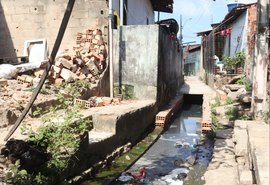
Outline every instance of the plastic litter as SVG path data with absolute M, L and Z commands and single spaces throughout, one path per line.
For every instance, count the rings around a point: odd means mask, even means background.
M 18 71 L 16 67 L 12 65 L 8 64 L 1 64 L 0 67 L 0 78 L 10 79 L 16 76 L 16 75 Z
M 131 175 L 126 173 L 122 173 L 120 177 L 117 179 L 122 182 L 126 182 L 130 181 L 134 179 L 132 175 L 131 177 Z

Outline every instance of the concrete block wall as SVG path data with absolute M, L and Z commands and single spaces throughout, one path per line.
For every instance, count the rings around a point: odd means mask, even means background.
M 141 99 L 150 99 L 155 100 L 157 92 L 156 89 L 157 85 L 158 63 L 158 25 L 141 25 L 139 26 L 125 26 L 120 28 L 114 32 L 114 67 L 114 79 L 115 85 L 124 84 L 128 85 L 133 86 L 133 92 L 134 98 Z
M 134 96 L 135 99 L 149 99 L 158 101 L 158 106 L 162 106 L 169 101 L 169 99 L 173 97 L 183 82 L 182 65 L 182 60 L 181 62 L 182 54 L 181 49 L 175 40 L 171 39 L 169 35 L 157 25 L 143 25 L 138 26 L 124 26 L 115 31 L 114 36 L 114 80 L 115 84 L 127 84 L 133 86 Z
M 57 35 L 67 4 L 68 0 L 29 0 L 25 1 L 17 0 L 0 0 L 0 19 L 1 23 L 0 28 L 0 57 L 22 56 L 23 51 L 24 41 L 43 38 L 46 38 L 49 46 L 49 51 L 51 51 Z M 108 14 L 108 7 L 105 0 L 76 0 L 60 49 L 60 50 L 67 49 L 71 49 L 76 43 L 76 36 L 77 32 L 81 32 L 85 29 L 94 27 L 96 25 L 102 30 L 105 36 L 105 40 L 107 40 L 106 36 L 108 31 L 108 20 L 107 22 Z
M 165 30 L 161 27 L 160 26 L 158 31 L 159 37 L 159 41 L 158 46 L 159 44 L 158 61 L 158 78 L 157 93 L 157 97 L 158 105 L 161 106 L 165 105 L 169 100 L 173 98 L 183 83 L 184 82 L 183 71 L 184 66 L 182 61 L 183 55 L 182 49 L 178 43 L 167 34 Z

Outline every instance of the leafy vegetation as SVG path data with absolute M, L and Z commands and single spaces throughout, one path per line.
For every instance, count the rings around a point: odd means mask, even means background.
M 36 175 L 30 174 L 24 169 L 21 169 L 20 166 L 20 161 L 18 160 L 14 163 L 16 164 L 11 165 L 9 172 L 6 173 L 5 180 L 6 182 L 11 183 L 15 185 L 41 185 L 45 183 L 43 182 L 48 182 L 48 177 L 46 177 L 39 172 Z
M 221 106 L 221 102 L 219 97 L 216 96 L 214 100 L 216 101 L 212 104 L 211 105 L 211 116 L 212 124 L 212 128 L 214 131 L 222 127 L 221 126 L 221 125 L 218 119 L 217 114 L 215 108 L 216 107 Z
M 240 85 L 244 85 L 246 90 L 247 91 L 251 91 L 252 89 L 252 85 L 249 79 L 245 77 L 244 77 L 240 78 L 240 79 L 236 81 L 236 84 Z
M 269 124 L 270 114 L 269 116 L 270 113 L 266 111 L 267 112 L 263 112 L 263 116 L 262 114 L 264 122 L 268 124 Z
M 227 108 L 226 113 L 226 117 L 230 120 L 228 121 L 233 121 L 237 119 L 238 115 L 238 111 L 236 107 L 232 106 L 233 107 L 227 107 L 226 110 Z
M 226 69 L 233 69 L 238 66 L 243 66 L 243 65 L 245 61 L 245 53 L 243 52 L 238 52 L 240 53 L 236 53 L 235 56 L 231 57 L 229 56 L 225 56 L 223 57 L 224 67 Z
M 225 101 L 225 105 L 229 105 L 234 103 L 234 101 L 231 97 L 227 97 Z
M 78 107 L 71 108 L 69 105 L 71 101 L 68 99 L 61 98 L 62 104 L 55 107 L 50 108 L 50 112 L 47 116 L 43 117 L 43 126 L 39 127 L 37 131 L 33 131 L 32 128 L 23 127 L 23 132 L 29 134 L 28 141 L 33 147 L 41 149 L 52 156 L 49 161 L 38 169 L 33 174 L 28 174 L 26 170 L 20 168 L 19 162 L 16 162 L 14 166 L 10 170 L 7 174 L 6 178 L 7 182 L 11 182 L 16 185 L 47 184 L 45 182 L 50 175 L 56 176 L 60 174 L 72 161 L 74 155 L 78 149 L 82 138 L 86 131 L 92 130 L 92 121 L 89 119 L 83 119 L 83 116 L 79 112 Z M 56 112 L 60 108 L 64 108 L 61 114 L 60 111 Z
M 215 97 L 214 101 L 215 100 L 216 101 L 212 104 L 211 105 L 211 109 L 212 109 L 221 105 L 221 102 L 219 97 Z
M 119 85 L 115 85 L 114 88 L 114 94 L 117 95 L 121 94 L 123 97 L 123 98 L 128 100 L 129 99 L 134 99 L 134 86 L 126 84 L 122 84 L 121 87 Z M 120 92 L 119 90 L 120 88 Z
M 253 120 L 253 116 L 244 114 L 245 115 L 240 116 L 239 119 L 242 120 Z
M 73 82 L 74 83 L 68 82 L 62 83 L 59 87 L 59 89 L 63 89 L 66 93 L 74 98 L 78 98 L 83 94 L 91 87 L 91 83 L 89 81 L 85 80 L 77 80 Z

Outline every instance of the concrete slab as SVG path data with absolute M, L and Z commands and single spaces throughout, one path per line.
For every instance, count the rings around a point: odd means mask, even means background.
M 217 93 L 198 78 L 200 77 L 194 76 L 185 76 L 185 82 L 181 87 L 180 92 L 184 94 L 215 94 Z
M 210 170 L 206 171 L 205 176 L 204 174 L 205 180 L 205 185 L 216 185 L 221 184 L 232 185 L 236 185 L 237 183 L 236 175 L 237 171 L 235 167 L 222 167 L 214 170 Z
M 252 162 L 254 168 L 255 176 L 256 181 L 257 185 L 264 185 L 269 184 L 269 155 L 269 125 L 264 123 L 260 121 L 252 121 L 236 120 L 235 125 L 234 133 L 236 144 L 236 154 L 240 156 L 246 153 L 245 151 L 246 149 L 250 157 L 249 162 Z M 241 175 L 240 178 L 241 181 Z
M 249 142 L 249 146 L 251 151 L 251 156 L 255 172 L 255 177 L 258 185 L 268 185 L 270 181 L 269 176 L 269 164 L 270 166 L 269 159 L 270 154 L 269 151 L 269 125 L 267 124 L 249 124 L 247 128 L 248 130 Z

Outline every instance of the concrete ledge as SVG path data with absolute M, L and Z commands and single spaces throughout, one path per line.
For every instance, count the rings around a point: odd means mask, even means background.
M 92 108 L 88 110 L 83 110 L 82 114 L 84 115 L 84 118 L 93 118 L 93 130 L 89 132 L 89 143 L 87 147 L 82 149 L 78 155 L 78 157 L 80 160 L 76 165 L 69 169 L 67 176 L 73 177 L 79 174 L 84 171 L 93 167 L 101 161 L 106 161 L 109 163 L 117 156 L 124 152 L 124 150 L 118 150 L 126 145 L 133 146 L 142 136 L 150 126 L 155 126 L 154 122 L 155 116 L 158 110 L 155 101 L 151 100 L 145 100 L 143 101 L 136 101 L 125 104 L 113 106 L 99 107 Z
M 250 150 L 251 157 L 255 173 L 255 177 L 256 179 L 257 185 L 268 185 L 269 183 L 269 131 L 269 125 L 261 123 L 262 124 L 249 124 L 247 128 L 248 130 L 249 141 L 248 142 Z

